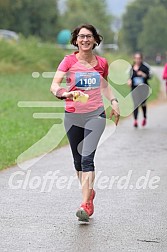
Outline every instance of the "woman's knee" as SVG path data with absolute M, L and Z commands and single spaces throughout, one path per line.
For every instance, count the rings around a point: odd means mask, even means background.
M 81 158 L 79 157 L 75 157 L 74 160 L 74 166 L 76 171 L 82 171 L 81 162 Z
M 83 156 L 81 162 L 81 167 L 83 172 L 87 172 L 96 170 L 95 169 L 94 162 L 93 158 L 94 160 L 94 155 L 91 155 L 87 156 Z

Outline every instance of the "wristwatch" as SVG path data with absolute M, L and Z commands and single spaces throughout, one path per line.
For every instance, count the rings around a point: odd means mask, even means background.
M 111 103 L 112 105 L 113 101 L 116 101 L 118 104 L 118 99 L 117 98 L 113 98 L 112 100 L 111 98 Z

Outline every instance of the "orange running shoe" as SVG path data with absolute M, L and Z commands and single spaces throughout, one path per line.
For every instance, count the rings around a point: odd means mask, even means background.
M 82 203 L 79 209 L 77 210 L 76 215 L 79 219 L 79 221 L 82 221 L 89 222 L 89 217 L 91 213 L 92 210 L 90 202 L 85 202 L 87 203 Z

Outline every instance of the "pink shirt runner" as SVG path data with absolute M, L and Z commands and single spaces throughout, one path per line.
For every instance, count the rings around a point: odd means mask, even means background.
M 167 62 L 164 67 L 163 74 L 163 79 L 166 80 L 167 80 Z
M 94 68 L 90 66 L 90 68 L 88 68 L 79 62 L 77 58 L 76 59 L 76 55 L 77 51 L 75 53 L 65 56 L 61 63 L 59 64 L 58 69 L 60 71 L 66 72 L 66 80 L 67 90 L 70 91 L 79 90 L 89 95 L 89 98 L 87 103 L 75 102 L 73 100 L 67 99 L 66 100 L 65 110 L 69 112 L 78 113 L 85 113 L 93 111 L 103 106 L 103 101 L 101 93 L 101 89 L 102 87 L 106 87 L 108 84 L 106 80 L 103 78 L 106 78 L 108 74 L 108 64 L 106 59 L 96 55 L 97 62 L 98 62 L 96 66 Z

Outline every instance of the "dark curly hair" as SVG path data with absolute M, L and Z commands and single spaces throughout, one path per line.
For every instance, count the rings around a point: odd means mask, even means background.
M 103 39 L 103 37 L 99 34 L 98 33 L 96 29 L 93 25 L 88 24 L 85 24 L 81 25 L 75 28 L 73 32 L 71 33 L 72 37 L 70 43 L 71 41 L 71 44 L 78 47 L 76 43 L 77 37 L 79 33 L 82 28 L 86 28 L 87 30 L 91 31 L 95 40 L 97 44 L 94 44 L 93 49 L 98 45 L 100 44 Z

